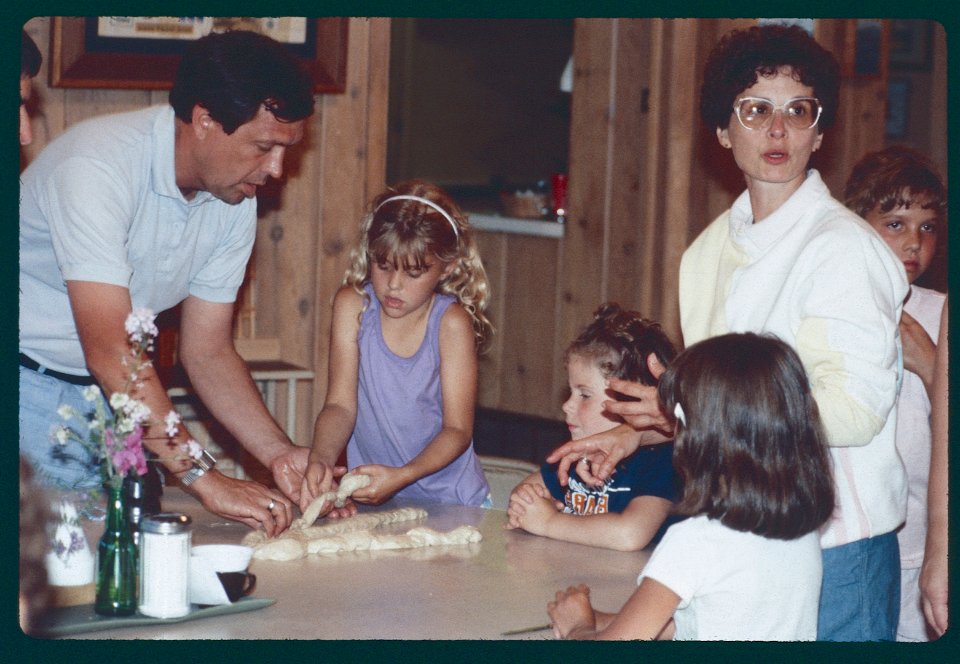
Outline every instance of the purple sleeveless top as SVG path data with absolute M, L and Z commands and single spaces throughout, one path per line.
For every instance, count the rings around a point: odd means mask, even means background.
M 358 339 L 360 357 L 356 425 L 347 447 L 347 462 L 350 469 L 362 464 L 378 464 L 396 467 L 405 465 L 424 449 L 442 428 L 442 403 L 440 373 L 439 327 L 442 316 L 455 298 L 444 294 L 435 295 L 422 345 L 413 356 L 406 358 L 395 355 L 384 341 L 380 321 L 380 303 L 367 283 L 363 288 L 369 297 L 369 304 L 362 317 Z M 465 452 L 444 468 L 402 489 L 396 496 L 446 503 L 480 506 L 490 491 L 471 441 Z

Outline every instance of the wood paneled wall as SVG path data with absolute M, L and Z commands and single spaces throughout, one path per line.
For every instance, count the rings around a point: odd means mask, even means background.
M 701 229 L 727 206 L 743 188 L 741 173 L 713 134 L 700 126 L 697 109 L 700 70 L 710 47 L 728 30 L 753 23 L 749 20 L 709 19 L 577 19 L 575 30 L 575 76 L 571 133 L 569 216 L 563 240 L 477 232 L 493 291 L 491 318 L 498 329 L 491 350 L 481 359 L 479 402 L 482 406 L 557 419 L 566 388 L 562 351 L 600 303 L 611 299 L 661 322 L 679 345 L 676 273 L 681 253 Z M 353 18 L 349 26 L 346 93 L 320 96 L 307 140 L 290 154 L 283 185 L 265 192 L 255 254 L 258 335 L 278 340 L 282 358 L 315 371 L 314 389 L 301 389 L 297 440 L 306 444 L 325 394 L 331 301 L 342 276 L 365 203 L 384 186 L 389 59 L 389 19 Z M 844 82 L 842 116 L 828 134 L 816 162 L 836 192 L 851 166 L 866 150 L 883 146 L 883 79 Z M 92 115 L 166 102 L 166 93 L 120 90 L 53 90 L 43 85 L 44 70 L 37 85 L 42 116 L 35 120 L 36 143 L 24 153 L 27 159 L 70 124 Z M 817 20 L 817 37 L 831 49 L 843 45 L 848 27 L 842 20 Z M 33 18 L 26 27 L 47 53 L 49 19 Z
M 700 75 L 708 52 L 725 32 L 755 24 L 749 19 L 577 19 L 575 27 L 574 59 L 575 63 L 570 155 L 569 216 L 562 241 L 491 234 L 480 245 L 493 277 L 494 317 L 498 330 L 494 348 L 481 365 L 480 405 L 558 419 L 567 386 L 562 352 L 602 302 L 612 300 L 660 322 L 677 345 L 682 345 L 677 300 L 677 275 L 681 254 L 698 233 L 730 204 L 745 186 L 729 151 L 720 148 L 714 132 L 701 126 L 698 110 Z M 885 79 L 844 79 L 840 114 L 813 163 L 838 196 L 851 166 L 866 152 L 883 147 Z M 836 53 L 845 52 L 854 24 L 844 20 L 817 20 L 815 37 Z

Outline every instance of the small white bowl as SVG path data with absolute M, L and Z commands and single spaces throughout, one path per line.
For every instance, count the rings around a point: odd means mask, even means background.
M 211 563 L 214 570 L 222 572 L 230 572 L 245 571 L 248 567 L 254 551 L 251 547 L 241 545 L 219 544 L 212 545 L 200 545 L 192 547 L 192 557 L 205 559 Z

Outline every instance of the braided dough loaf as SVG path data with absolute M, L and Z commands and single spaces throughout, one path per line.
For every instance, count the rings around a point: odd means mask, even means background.
M 447 532 L 441 532 L 425 527 L 414 527 L 402 535 L 390 534 L 377 534 L 370 531 L 380 526 L 407 521 L 421 520 L 427 516 L 426 510 L 418 508 L 407 507 L 387 511 L 361 514 L 324 525 L 311 527 L 293 526 L 276 538 L 268 539 L 262 531 L 253 531 L 244 538 L 243 543 L 255 549 L 254 558 L 261 560 L 286 561 L 301 559 L 307 555 L 326 554 L 354 551 L 368 551 L 410 549 L 450 545 L 461 545 L 481 541 L 482 535 L 474 526 L 464 525 Z
M 449 545 L 458 545 L 479 542 L 482 538 L 481 533 L 474 526 L 464 525 L 448 532 L 441 532 L 425 527 L 414 528 L 401 535 L 375 534 L 368 531 L 357 531 L 336 536 L 312 540 L 307 543 L 307 552 L 311 554 L 330 553 L 364 550 L 394 550 Z
M 258 559 L 279 560 L 293 560 L 304 557 L 307 552 L 306 546 L 309 541 L 330 537 L 353 531 L 371 530 L 379 526 L 406 521 L 416 521 L 424 519 L 427 515 L 426 511 L 419 508 L 406 507 L 379 512 L 359 514 L 350 518 L 340 519 L 322 526 L 302 527 L 296 522 L 286 531 L 274 539 L 268 538 L 262 530 L 252 531 L 244 537 L 242 543 L 255 549 L 254 557 Z

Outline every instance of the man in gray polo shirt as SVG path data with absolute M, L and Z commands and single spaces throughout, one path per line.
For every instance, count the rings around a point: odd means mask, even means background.
M 80 445 L 54 446 L 51 437 L 61 403 L 89 412 L 91 404 L 83 399 L 84 385 L 97 382 L 106 394 L 123 389 L 127 373 L 119 361 L 128 347 L 123 321 L 134 307 L 160 312 L 182 303 L 178 354 L 196 392 L 213 415 L 256 458 L 270 470 L 280 490 L 224 476 L 210 467 L 211 457 L 195 462 L 171 459 L 162 424 L 153 426 L 144 443 L 209 511 L 276 534 L 290 525 L 308 450 L 294 445 L 268 413 L 232 338 L 233 306 L 255 238 L 257 187 L 281 175 L 285 150 L 302 139 L 306 119 L 313 111 L 312 80 L 285 48 L 265 36 L 238 31 L 207 36 L 192 44 L 181 61 L 168 105 L 96 118 L 77 124 L 48 145 L 20 177 L 20 449 L 43 480 L 62 487 L 89 488 L 99 483 L 96 464 Z M 159 419 L 173 407 L 153 368 L 148 368 L 139 396 Z M 182 428 L 174 442 L 187 440 Z

